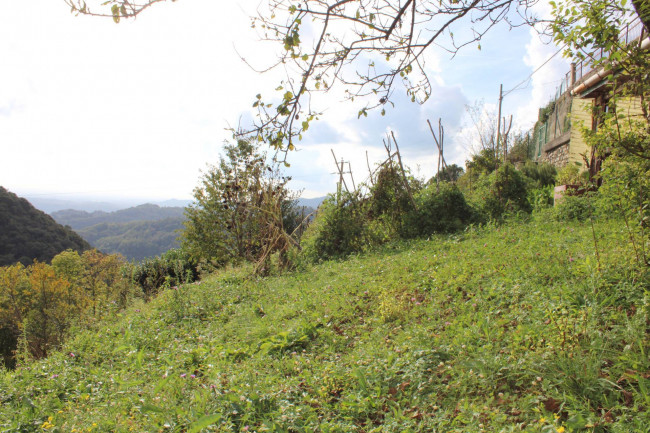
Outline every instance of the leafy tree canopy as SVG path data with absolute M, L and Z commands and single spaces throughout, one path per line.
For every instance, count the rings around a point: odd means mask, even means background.
M 199 185 L 194 191 L 194 203 L 187 208 L 183 245 L 198 259 L 208 260 L 218 265 L 241 260 L 255 261 L 266 260 L 271 252 L 282 249 L 293 241 L 286 234 L 284 226 L 285 220 L 284 216 L 289 214 L 292 206 L 287 206 L 287 201 L 293 202 L 286 186 L 289 178 L 281 176 L 277 164 L 268 164 L 266 155 L 260 151 L 256 142 L 240 140 L 235 144 L 225 145 L 225 157 L 221 158 L 219 164 L 210 168 L 203 176 Z
M 456 182 L 459 178 L 464 172 L 464 169 L 456 164 L 452 164 L 441 168 L 440 172 L 435 175 L 434 178 L 440 181 L 452 182 Z

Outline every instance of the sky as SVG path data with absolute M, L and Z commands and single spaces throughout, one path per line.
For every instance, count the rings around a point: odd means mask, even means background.
M 52 198 L 90 197 L 106 200 L 121 198 L 148 200 L 189 199 L 208 165 L 217 163 L 224 142 L 232 137 L 228 129 L 250 120 L 256 93 L 270 94 L 282 77 L 276 73 L 258 74 L 239 58 L 259 69 L 273 62 L 273 48 L 261 42 L 249 23 L 261 0 L 230 2 L 207 0 L 180 0 L 155 5 L 135 19 L 114 24 L 111 19 L 72 15 L 63 0 L 0 1 L 0 185 L 18 194 Z M 315 102 L 323 114 L 289 156 L 290 187 L 306 197 L 317 197 L 335 191 L 338 176 L 331 151 L 350 164 L 356 184 L 368 178 L 366 151 L 371 165 L 386 159 L 382 141 L 388 131 L 395 132 L 405 163 L 414 174 L 427 178 L 435 173 L 438 155 L 426 122 L 441 119 L 445 128 L 445 160 L 463 166 L 475 145 L 473 129 L 465 106 L 482 102 L 486 109 L 496 111 L 500 83 L 508 93 L 503 102 L 503 115 L 513 115 L 514 130 L 528 130 L 535 123 L 537 111 L 550 100 L 569 65 L 559 54 L 530 76 L 559 49 L 542 41 L 532 28 L 494 27 L 481 41 L 481 49 L 470 45 L 454 57 L 436 48 L 427 53 L 427 71 L 433 86 L 431 96 L 423 105 L 412 103 L 400 89 L 395 93 L 395 107 L 388 107 L 386 117 L 374 112 L 357 120 L 359 104 L 344 102 L 336 91 Z M 549 6 L 540 5 L 540 13 L 545 14 Z

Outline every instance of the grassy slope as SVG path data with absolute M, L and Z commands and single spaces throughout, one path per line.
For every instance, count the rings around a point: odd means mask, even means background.
M 378 432 L 581 431 L 623 432 L 645 431 L 649 424 L 648 289 L 625 274 L 625 260 L 620 223 L 597 224 L 603 273 L 597 273 L 590 225 L 536 222 L 467 232 L 461 235 L 404 244 L 342 262 L 328 262 L 294 274 L 251 281 L 243 278 L 244 270 L 224 272 L 197 284 L 167 291 L 149 304 L 133 308 L 111 324 L 79 334 L 62 353 L 0 378 L 0 431 L 135 431 L 200 431 L 264 431 Z

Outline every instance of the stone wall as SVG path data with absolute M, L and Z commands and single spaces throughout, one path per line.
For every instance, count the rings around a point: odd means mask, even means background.
M 564 167 L 568 163 L 569 159 L 569 142 L 553 149 L 543 153 L 540 159 L 545 162 L 547 162 L 557 167 Z

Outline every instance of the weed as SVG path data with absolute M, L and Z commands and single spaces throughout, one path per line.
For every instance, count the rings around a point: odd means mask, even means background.
M 530 222 L 470 227 L 458 235 L 434 235 L 428 240 L 391 243 L 363 255 L 311 265 L 302 270 L 267 278 L 245 279 L 245 269 L 223 269 L 199 283 L 180 285 L 177 290 L 166 290 L 146 304 L 139 302 L 112 320 L 81 331 L 45 361 L 29 361 L 12 372 L 0 373 L 0 431 L 136 431 L 415 432 L 434 431 L 478 433 L 482 431 L 605 432 L 645 431 L 650 420 L 649 307 L 648 277 L 635 264 L 634 252 L 620 241 L 626 225 L 620 220 L 593 220 L 603 271 L 597 273 L 591 226 L 576 222 L 534 217 Z

